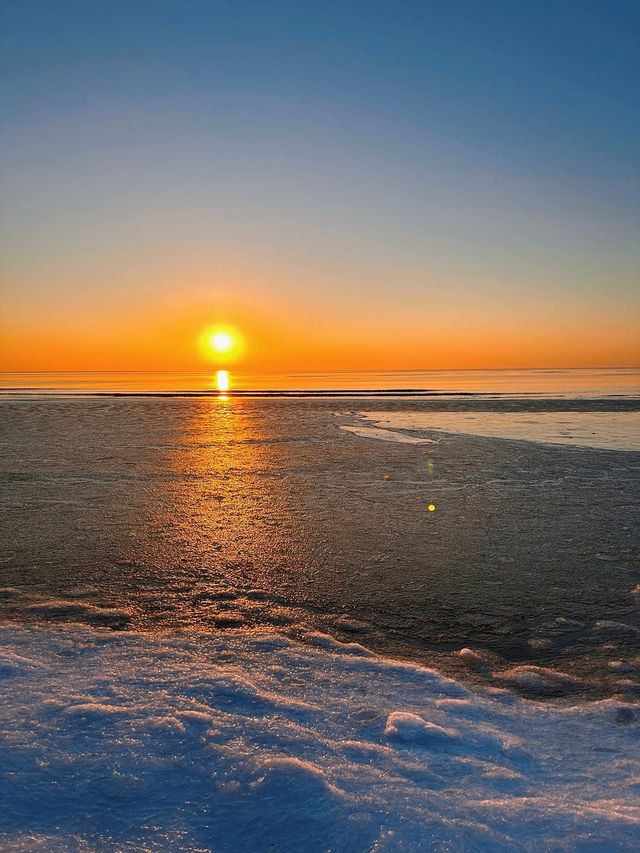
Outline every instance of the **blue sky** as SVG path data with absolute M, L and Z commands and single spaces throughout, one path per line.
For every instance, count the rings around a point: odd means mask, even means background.
M 560 335 L 559 316 L 584 339 L 599 318 L 632 362 L 630 319 L 638 309 L 638 238 L 640 231 L 640 115 L 638 109 L 640 4 L 624 2 L 569 2 L 275 3 L 132 0 L 128 2 L 10 2 L 2 3 L 2 181 L 3 295 L 10 332 L 35 336 L 44 299 L 53 300 L 62 326 L 68 318 L 90 324 L 116 293 L 124 309 L 136 312 L 145 300 L 175 306 L 178 289 L 188 304 L 217 299 L 241 315 L 247 304 L 287 306 L 298 323 L 306 311 L 328 317 L 340 310 L 378 335 L 382 311 L 399 331 L 425 314 L 452 333 L 452 315 L 460 318 L 459 334 L 468 334 L 472 307 L 512 327 L 532 322 Z M 607 353 L 601 342 L 595 361 Z

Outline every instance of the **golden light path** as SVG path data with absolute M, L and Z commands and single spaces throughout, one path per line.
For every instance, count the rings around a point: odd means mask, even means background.
M 230 384 L 229 371 L 220 369 L 216 373 L 215 382 L 217 391 L 220 392 L 221 396 L 226 394 L 229 390 Z

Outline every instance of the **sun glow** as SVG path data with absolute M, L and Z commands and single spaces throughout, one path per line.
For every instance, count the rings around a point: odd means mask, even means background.
M 223 362 L 234 361 L 242 355 L 245 347 L 244 337 L 236 328 L 225 326 L 214 326 L 204 329 L 199 338 L 199 345 L 202 355 L 209 360 Z

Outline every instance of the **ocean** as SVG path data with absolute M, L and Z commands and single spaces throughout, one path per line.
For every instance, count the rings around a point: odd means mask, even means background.
M 628 368 L 457 370 L 365 371 L 334 371 L 262 373 L 239 371 L 230 368 L 222 371 L 194 372 L 105 371 L 101 372 L 0 372 L 0 394 L 13 397 L 20 396 L 122 394 L 167 394 L 174 393 L 215 394 L 220 392 L 218 374 L 226 374 L 230 393 L 239 395 L 255 393 L 260 396 L 278 392 L 288 394 L 302 391 L 308 394 L 326 394 L 334 390 L 342 394 L 360 396 L 372 392 L 396 393 L 401 396 L 419 393 L 426 395 L 476 395 L 567 398 L 638 397 L 640 393 L 640 368 Z

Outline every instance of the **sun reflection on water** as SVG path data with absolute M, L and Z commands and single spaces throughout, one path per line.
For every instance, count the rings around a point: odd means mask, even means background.
M 227 400 L 228 398 L 228 392 L 230 388 L 230 378 L 228 370 L 217 370 L 215 378 L 215 386 L 219 394 L 220 399 Z

